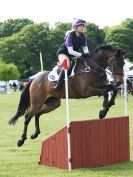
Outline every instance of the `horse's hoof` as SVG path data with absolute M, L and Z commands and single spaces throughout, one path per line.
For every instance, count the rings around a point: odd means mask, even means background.
M 36 132 L 31 135 L 31 139 L 33 139 L 37 138 L 40 133 L 41 133 L 40 130 Z
M 31 139 L 34 139 L 38 137 L 38 134 L 32 134 L 31 137 Z
M 24 144 L 24 140 L 18 140 L 17 142 L 17 146 L 20 147 Z
M 99 112 L 99 118 L 102 119 L 106 116 L 106 112 L 102 110 Z

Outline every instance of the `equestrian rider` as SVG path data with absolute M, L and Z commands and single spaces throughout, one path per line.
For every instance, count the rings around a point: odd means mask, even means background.
M 70 71 L 72 67 L 71 68 L 70 64 L 71 66 L 70 61 L 72 57 L 81 57 L 85 58 L 89 57 L 89 51 L 87 43 L 87 39 L 84 34 L 84 28 L 86 21 L 82 19 L 74 18 L 72 25 L 73 29 L 71 32 L 69 32 L 65 38 L 64 42 L 60 47 L 57 52 L 58 58 L 60 63 L 61 63 L 65 60 L 63 59 L 67 59 L 67 64 L 69 69 L 68 70 L 68 75 L 69 75 L 71 71 Z M 65 73 L 64 75 L 64 70 L 62 69 L 60 74 L 59 76 L 59 80 L 58 80 L 56 85 L 52 88 L 55 90 L 58 90 L 61 86 L 64 79 Z M 83 48 L 83 53 L 78 52 L 81 47 Z

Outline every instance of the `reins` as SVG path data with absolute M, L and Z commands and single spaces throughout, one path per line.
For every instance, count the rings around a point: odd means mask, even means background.
M 97 68 L 101 69 L 104 73 L 108 73 L 109 75 L 113 75 L 112 72 L 107 71 L 106 69 L 110 70 L 109 69 L 108 67 L 106 68 L 104 68 L 100 66 L 93 61 L 88 58 L 84 59 L 82 59 L 79 57 L 74 57 L 71 59 L 75 60 L 76 63 L 78 60 L 79 59 L 83 61 L 83 62 L 87 62 L 85 60 L 89 59 L 89 62 L 96 66 Z M 92 72 L 94 71 L 90 69 L 86 70 L 85 69 L 80 72 L 75 74 L 75 76 L 80 74 L 85 73 L 92 71 Z M 114 56 L 113 57 L 114 59 Z

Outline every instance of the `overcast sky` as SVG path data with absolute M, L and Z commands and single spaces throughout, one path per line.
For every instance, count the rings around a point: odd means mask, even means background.
M 82 18 L 88 22 L 92 22 L 96 24 L 100 27 L 109 26 L 113 26 L 121 23 L 121 21 L 126 19 L 127 18 L 133 18 L 133 0 L 0 0 L 0 21 L 3 22 L 3 21 L 8 19 L 23 18 L 27 18 L 34 21 L 36 23 L 42 22 L 46 22 L 46 21 L 53 25 L 56 22 L 71 22 L 75 17 Z

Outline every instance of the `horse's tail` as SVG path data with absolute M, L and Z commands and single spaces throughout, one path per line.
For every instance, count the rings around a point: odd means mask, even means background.
M 31 84 L 32 81 L 30 81 L 25 87 L 22 92 L 21 95 L 17 111 L 16 114 L 7 122 L 11 125 L 12 123 L 14 125 L 20 116 L 23 116 L 26 112 L 27 111 L 30 104 L 30 99 L 29 88 Z

